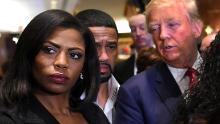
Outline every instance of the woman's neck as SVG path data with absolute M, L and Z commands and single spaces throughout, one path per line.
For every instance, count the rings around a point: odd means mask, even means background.
M 87 122 L 81 113 L 71 111 L 69 103 L 69 95 L 52 95 L 38 94 L 34 94 L 36 97 L 40 102 L 56 119 L 60 124 L 88 124 Z
M 39 101 L 50 113 L 59 114 L 69 114 L 70 112 L 69 97 L 69 95 L 52 95 L 40 94 L 36 93 L 35 95 L 36 97 Z

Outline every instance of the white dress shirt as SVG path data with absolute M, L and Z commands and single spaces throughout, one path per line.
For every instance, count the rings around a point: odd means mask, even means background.
M 120 86 L 119 84 L 113 75 L 112 75 L 110 79 L 108 81 L 108 92 L 109 96 L 105 105 L 103 109 L 103 111 L 106 116 L 111 124 L 112 124 L 112 119 L 114 112 L 114 106 L 117 96 L 118 91 Z M 96 100 L 96 104 L 98 105 L 98 103 Z
M 101 108 L 108 119 L 111 124 L 112 124 L 113 121 L 112 118 L 114 114 L 114 105 L 116 101 L 117 96 L 120 85 L 113 75 L 111 75 L 111 77 L 108 81 L 108 92 L 109 96 L 105 105 L 103 109 L 102 108 L 103 107 L 100 107 L 97 100 L 96 100 L 95 104 L 96 104 Z M 85 93 L 84 91 L 80 98 L 83 99 L 85 98 Z
M 177 68 L 171 67 L 171 66 L 167 64 L 168 68 L 169 69 L 171 73 L 178 85 L 182 93 L 184 93 L 189 87 L 188 88 L 189 82 L 189 77 L 187 76 L 185 76 L 185 74 L 187 70 L 187 68 Z M 202 59 L 199 53 L 197 54 L 197 58 L 192 67 L 193 68 L 197 70 L 198 72 L 198 69 L 200 66 L 202 62 Z

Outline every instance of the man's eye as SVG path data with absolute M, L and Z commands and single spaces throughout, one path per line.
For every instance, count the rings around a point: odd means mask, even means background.
M 170 29 L 174 29 L 178 27 L 180 24 L 175 22 L 171 22 L 167 24 Z
M 51 46 L 44 46 L 42 49 L 43 52 L 50 54 L 52 54 L 56 52 L 56 48 L 55 48 Z
M 71 58 L 74 59 L 78 59 L 82 58 L 83 55 L 81 53 L 77 52 L 71 52 L 70 55 Z
M 153 25 L 149 27 L 150 31 L 150 32 L 154 32 L 159 30 L 160 29 L 160 25 Z
M 130 27 L 131 31 L 134 32 L 136 31 L 136 28 L 134 27 Z
M 107 47 L 114 50 L 115 49 L 117 49 L 117 44 L 109 44 L 111 45 L 107 45 Z
M 100 48 L 102 46 L 100 44 L 96 43 L 95 46 L 96 44 L 96 48 Z
M 139 29 L 145 31 L 143 30 L 147 30 L 146 29 L 145 25 L 141 25 L 140 24 Z

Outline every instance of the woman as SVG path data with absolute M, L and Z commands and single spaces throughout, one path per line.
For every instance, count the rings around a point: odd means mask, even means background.
M 0 95 L 1 100 L 4 107 L 1 108 L 0 123 L 9 124 L 21 123 L 50 124 L 102 124 L 109 123 L 103 112 L 96 105 L 92 103 L 96 96 L 99 79 L 98 60 L 93 36 L 90 31 L 86 28 L 74 17 L 69 13 L 59 10 L 48 10 L 36 16 L 27 26 L 21 35 L 18 42 L 16 51 L 8 72 L 1 86 Z M 80 101 L 80 96 L 83 92 L 87 93 L 84 99 Z
M 220 33 L 218 33 L 215 38 L 215 39 L 208 48 L 208 50 L 204 57 L 204 60 L 201 69 L 201 73 L 199 83 L 197 87 L 196 87 L 186 95 L 184 102 L 182 102 L 179 108 L 179 114 L 177 119 L 179 124 L 219 124 L 220 122 L 220 92 L 220 77 L 219 79 L 220 71 Z

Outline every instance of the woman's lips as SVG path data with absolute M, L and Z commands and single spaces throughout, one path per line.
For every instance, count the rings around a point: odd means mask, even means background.
M 66 81 L 70 79 L 66 76 L 62 74 L 52 74 L 54 75 L 50 75 L 49 77 L 53 82 L 61 84 L 66 82 Z

